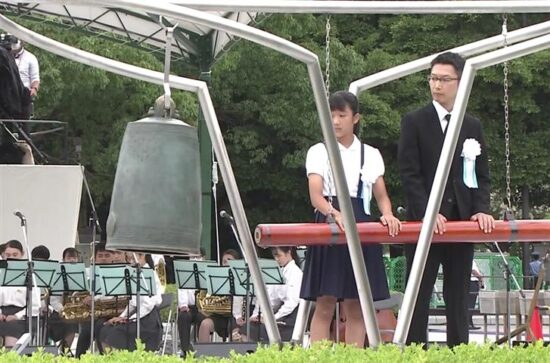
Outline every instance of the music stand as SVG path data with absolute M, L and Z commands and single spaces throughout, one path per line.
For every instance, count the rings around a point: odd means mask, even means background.
M 86 276 L 86 268 L 84 263 L 78 262 L 74 263 L 66 262 L 60 262 L 58 268 L 53 279 L 53 282 L 51 286 L 50 293 L 53 296 L 61 296 L 66 292 L 80 292 L 89 291 L 89 287 L 88 280 Z
M 103 293 L 102 284 L 100 280 L 101 276 L 101 268 L 113 268 L 117 267 L 121 268 L 126 266 L 128 265 L 122 264 L 111 264 L 108 263 L 104 264 L 95 264 L 94 269 L 94 277 L 96 281 L 100 282 L 96 284 L 95 288 L 94 295 L 103 295 Z M 92 287 L 90 285 L 90 293 Z
M 230 260 L 229 265 L 233 270 L 236 277 L 237 277 L 238 283 L 235 287 L 235 295 L 245 297 L 245 310 L 247 326 L 246 329 L 247 337 L 250 337 L 249 304 L 249 298 L 255 296 L 254 284 L 250 280 L 250 271 L 245 260 Z M 260 268 L 263 280 L 266 285 L 281 285 L 285 283 L 284 277 L 280 267 L 276 261 L 271 259 L 259 259 L 258 264 Z M 261 322 L 261 312 L 258 308 L 258 317 Z
M 207 282 L 205 270 L 207 266 L 217 266 L 217 262 L 213 261 L 187 260 L 173 260 L 176 283 L 179 289 L 190 289 L 194 290 L 207 289 Z
M 27 311 L 26 318 L 28 322 L 29 335 L 32 339 L 32 298 L 31 296 L 33 287 L 42 288 L 50 288 L 54 275 L 57 269 L 58 263 L 57 261 L 40 261 L 36 260 L 32 262 L 32 278 L 35 282 L 34 286 L 31 287 L 31 293 L 27 292 L 27 307 Z M 7 260 L 6 266 L 3 270 L 2 286 L 21 287 L 25 287 L 29 290 L 29 278 L 30 274 L 29 267 L 29 262 L 26 260 Z M 37 318 L 36 329 L 36 343 L 39 344 L 40 337 L 39 322 Z M 40 298 L 38 298 L 38 304 L 40 310 Z
M 156 284 L 153 269 L 148 268 L 125 266 L 122 267 L 106 265 L 99 268 L 99 274 L 104 296 L 129 296 L 136 295 L 136 339 L 140 339 L 140 331 L 139 327 L 140 321 L 140 301 L 139 299 L 141 295 L 146 295 L 150 297 L 156 294 Z

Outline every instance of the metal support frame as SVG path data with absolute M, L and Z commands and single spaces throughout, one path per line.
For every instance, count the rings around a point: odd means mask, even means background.
M 429 68 L 431 62 L 438 53 L 425 57 L 384 70 L 352 82 L 349 86 L 349 91 L 358 96 L 361 92 L 374 87 L 415 73 Z M 448 51 L 458 53 L 465 57 L 472 56 L 501 47 L 504 41 L 504 36 L 501 34 L 495 36 L 464 45 L 447 50 Z M 537 24 L 510 32 L 506 36 L 506 40 L 509 45 L 550 33 L 550 20 L 542 23 Z
M 332 123 L 322 72 L 317 55 L 291 42 L 266 32 L 216 16 L 174 5 L 161 5 L 135 0 L 117 0 L 116 5 L 128 8 L 137 8 L 141 10 L 169 17 L 178 21 L 188 21 L 224 31 L 278 51 L 299 61 L 306 64 L 323 133 L 332 169 L 334 170 L 336 191 L 343 197 L 341 206 L 354 275 L 357 282 L 360 303 L 368 337 L 372 347 L 376 347 L 381 340 L 376 318 L 372 295 L 358 235 L 342 163 Z M 258 287 L 257 296 L 266 318 L 266 328 L 271 343 L 280 342 L 280 337 L 270 305 L 258 264 L 257 256 L 245 213 L 217 120 L 215 124 L 206 116 L 207 124 L 224 181 L 231 206 L 235 216 L 238 231 L 243 241 L 243 251 L 250 268 L 254 284 Z M 108 6 L 113 6 L 114 1 L 90 0 L 86 3 Z
M 335 173 L 335 183 L 338 194 L 343 197 L 341 206 L 349 249 L 367 332 L 371 346 L 376 347 L 380 341 L 371 292 L 360 248 L 360 244 L 349 197 L 349 192 L 344 178 L 342 162 L 338 150 L 336 138 L 332 126 L 321 70 L 317 56 L 293 43 L 257 29 L 222 18 L 173 4 L 183 4 L 183 2 L 172 0 L 171 4 L 165 3 L 151 4 L 142 0 L 126 0 L 108 1 L 91 0 L 87 1 L 35 1 L 42 2 L 89 4 L 108 7 L 117 6 L 145 11 L 176 19 L 204 25 L 233 34 L 278 51 L 306 64 L 332 169 Z M 231 4 L 231 12 L 243 7 L 249 10 L 256 6 L 265 5 L 261 11 L 272 12 L 276 10 L 283 12 L 366 13 L 494 13 L 519 11 L 524 12 L 545 12 L 550 10 L 549 2 L 544 1 L 473 1 L 451 2 L 418 1 L 398 2 L 367 2 L 335 1 L 315 2 L 311 1 L 279 2 L 254 2 L 238 1 Z M 258 265 L 257 257 L 244 210 L 208 90 L 204 83 L 171 76 L 174 87 L 197 93 L 226 185 L 230 203 L 235 214 L 238 232 L 242 237 L 245 257 L 251 269 L 252 277 L 257 289 L 259 303 L 266 313 L 266 327 L 271 343 L 280 342 L 280 336 L 276 327 Z M 162 74 L 117 62 L 75 49 L 28 31 L 0 15 L 0 24 L 8 24 L 12 29 L 5 28 L 15 34 L 24 34 L 21 38 L 38 47 L 46 49 L 46 45 L 36 41 L 37 37 L 48 41 L 52 52 L 73 60 L 137 79 L 163 84 Z M 447 134 L 443 148 L 442 157 L 456 146 L 459 124 L 455 119 L 455 126 Z M 470 68 L 468 94 L 473 80 L 472 65 L 467 63 Z M 444 173 L 439 165 L 436 177 L 447 176 L 449 167 Z M 462 112 L 460 116 L 452 115 L 461 121 L 464 114 L 465 104 L 461 104 Z M 427 207 L 435 209 L 433 198 L 432 194 Z M 213 4 L 217 10 L 229 4 Z M 434 218 L 425 226 L 433 227 Z M 428 244 L 430 235 L 424 237 Z
M 373 301 L 359 239 L 349 196 L 349 192 L 345 181 L 342 162 L 332 124 L 329 107 L 318 57 L 313 53 L 291 42 L 254 28 L 212 15 L 174 5 L 165 4 L 161 6 L 142 1 L 134 0 L 102 1 L 90 0 L 85 3 L 104 6 L 117 6 L 135 9 L 158 14 L 182 21 L 189 21 L 225 31 L 276 50 L 306 64 L 329 156 L 335 175 L 336 190 L 343 197 L 341 207 L 356 280 L 364 319 L 369 340 L 374 347 L 379 344 L 380 338 Z M 265 313 L 267 334 L 271 343 L 280 343 L 281 339 L 269 301 L 266 288 L 263 282 L 258 264 L 257 256 L 244 209 L 208 89 L 204 83 L 181 78 L 174 87 L 196 92 L 201 106 L 222 174 L 231 206 L 236 218 L 237 229 L 243 241 L 243 251 L 250 268 L 253 282 L 257 288 L 256 292 L 260 305 Z M 137 67 L 133 67 L 72 48 L 31 32 L 1 16 L 0 23 L 9 24 L 3 27 L 29 43 L 76 61 L 135 78 L 159 83 L 164 84 L 162 74 Z
M 452 13 L 456 14 L 467 13 L 495 13 L 516 12 L 520 10 L 524 13 L 549 11 L 550 6 L 547 0 L 485 1 L 308 1 L 252 0 L 229 1 L 209 0 L 168 0 L 169 3 L 204 11 L 243 11 L 273 13 L 316 13 L 339 14 L 439 14 Z
M 461 122 L 453 121 L 453 127 L 447 132 L 430 197 L 427 208 L 422 231 L 420 235 L 417 249 L 410 275 L 412 278 L 408 282 L 394 338 L 394 343 L 404 345 L 407 337 L 417 297 L 421 279 L 423 273 L 432 236 L 433 225 L 439 204 L 440 206 L 445 180 L 447 179 L 450 166 L 441 163 L 449 163 L 452 158 L 452 153 L 456 148 L 458 133 L 462 124 L 464 110 L 458 117 Z M 357 95 L 362 91 L 417 72 L 429 68 L 431 60 L 436 56 L 432 55 L 399 66 L 388 69 L 353 82 L 349 85 L 349 90 Z M 521 49 L 532 42 L 538 42 L 540 37 L 550 33 L 550 22 L 545 22 L 508 33 L 506 39 L 509 44 L 524 42 L 513 47 Z M 502 46 L 504 38 L 502 34 L 448 50 L 467 56 L 475 55 Z M 478 64 L 473 62 L 479 59 L 485 59 L 505 50 L 503 49 L 486 54 L 469 60 L 466 64 Z M 454 109 L 457 110 L 461 89 L 467 81 L 463 73 Z M 443 172 L 444 176 L 438 190 L 436 182 Z M 469 95 L 473 81 L 473 77 L 468 87 L 467 99 Z M 449 153 L 448 161 L 444 156 Z M 466 100 L 463 106 L 465 110 L 467 102 Z M 496 61 L 490 65 L 500 62 Z M 485 67 L 475 68 L 480 69 Z
M 445 185 L 447 180 L 454 151 L 456 147 L 466 108 L 471 91 L 475 75 L 478 70 L 509 60 L 521 57 L 539 51 L 550 48 L 550 35 L 545 35 L 467 60 L 463 71 L 456 98 L 452 115 L 442 149 L 432 188 L 430 194 L 424 220 L 410 274 L 411 277 L 408 282 L 394 338 L 394 343 L 403 346 L 405 343 L 419 289 L 433 234 L 433 227 L 435 223 L 436 215 L 442 200 Z

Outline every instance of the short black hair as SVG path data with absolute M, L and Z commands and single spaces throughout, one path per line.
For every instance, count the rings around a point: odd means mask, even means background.
M 11 34 L 7 33 L 3 33 L 1 34 L 0 35 L 0 46 L 9 51 L 11 51 L 13 45 L 17 43 L 18 42 L 18 38 Z
M 444 64 L 453 66 L 459 78 L 461 79 L 465 63 L 465 59 L 457 53 L 449 52 L 445 52 L 438 55 L 431 61 L 431 65 L 430 70 L 437 64 Z
M 97 244 L 95 247 L 95 255 L 97 255 L 97 253 L 101 252 L 106 251 L 106 244 L 102 242 L 102 243 Z
M 241 255 L 237 250 L 233 249 L 229 248 L 231 249 L 227 249 L 224 251 L 223 252 L 221 256 L 223 257 L 225 255 L 230 255 L 234 257 L 236 259 L 241 259 Z
M 64 259 L 67 257 L 73 257 L 80 258 L 80 253 L 76 248 L 70 247 L 64 250 L 62 254 L 62 258 Z
M 330 96 L 329 99 L 330 110 L 333 111 L 339 110 L 340 111 L 344 111 L 348 107 L 351 109 L 354 115 L 359 113 L 359 103 L 356 95 L 348 91 L 337 91 Z M 353 131 L 356 135 L 359 130 L 359 122 L 354 125 Z
M 44 245 L 40 245 L 36 247 L 31 251 L 31 257 L 32 259 L 47 260 L 50 258 L 50 253 L 49 249 L 45 246 Z

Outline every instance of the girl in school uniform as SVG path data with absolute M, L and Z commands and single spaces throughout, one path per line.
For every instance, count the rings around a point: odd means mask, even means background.
M 4 347 L 9 348 L 13 347 L 19 338 L 27 331 L 28 327 L 26 320 L 26 300 L 27 288 L 18 286 L 0 286 L 0 336 L 4 338 Z M 5 245 L 5 249 L 3 255 L 4 259 L 23 259 L 24 255 L 23 248 L 20 242 L 16 240 L 10 240 Z M 32 317 L 38 316 L 40 305 L 40 288 L 32 288 Z
M 271 306 L 273 310 L 282 341 L 290 341 L 295 323 L 298 307 L 300 300 L 300 288 L 302 283 L 303 273 L 298 264 L 298 256 L 294 247 L 276 247 L 271 249 L 273 257 L 277 262 L 282 271 L 285 283 L 281 285 L 267 285 L 267 289 Z M 255 308 L 250 317 L 250 335 L 247 340 L 256 341 L 268 341 L 268 337 L 258 303 Z M 245 334 L 246 329 L 243 326 L 240 333 Z
M 371 197 L 375 198 L 381 214 L 380 222 L 387 227 L 390 235 L 397 235 L 401 228 L 399 220 L 393 216 L 391 202 L 387 194 L 383 177 L 385 168 L 381 154 L 377 149 L 361 142 L 356 135 L 359 129 L 360 114 L 357 97 L 350 92 L 340 91 L 330 96 L 329 100 L 334 128 L 344 168 L 345 175 L 355 217 L 357 222 L 372 221 L 370 205 Z M 363 347 L 366 331 L 358 297 L 358 292 L 347 245 L 337 246 L 310 246 L 307 251 L 300 297 L 316 302 L 315 309 L 311 324 L 311 342 L 330 338 L 329 332 L 337 300 L 342 302 L 346 321 L 346 343 Z M 315 221 L 319 223 L 333 221 L 343 230 L 343 218 L 340 212 L 334 184 L 334 176 L 331 170 L 327 151 L 323 143 L 318 143 L 308 150 L 306 162 L 310 200 L 315 210 Z M 382 245 L 362 245 L 363 253 L 373 297 L 375 301 L 389 298 L 389 292 L 383 260 Z

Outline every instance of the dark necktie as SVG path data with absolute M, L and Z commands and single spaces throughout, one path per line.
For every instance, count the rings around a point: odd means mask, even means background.
M 445 133 L 449 122 L 451 117 L 451 114 L 446 114 L 444 118 L 445 122 L 443 124 L 443 132 Z

